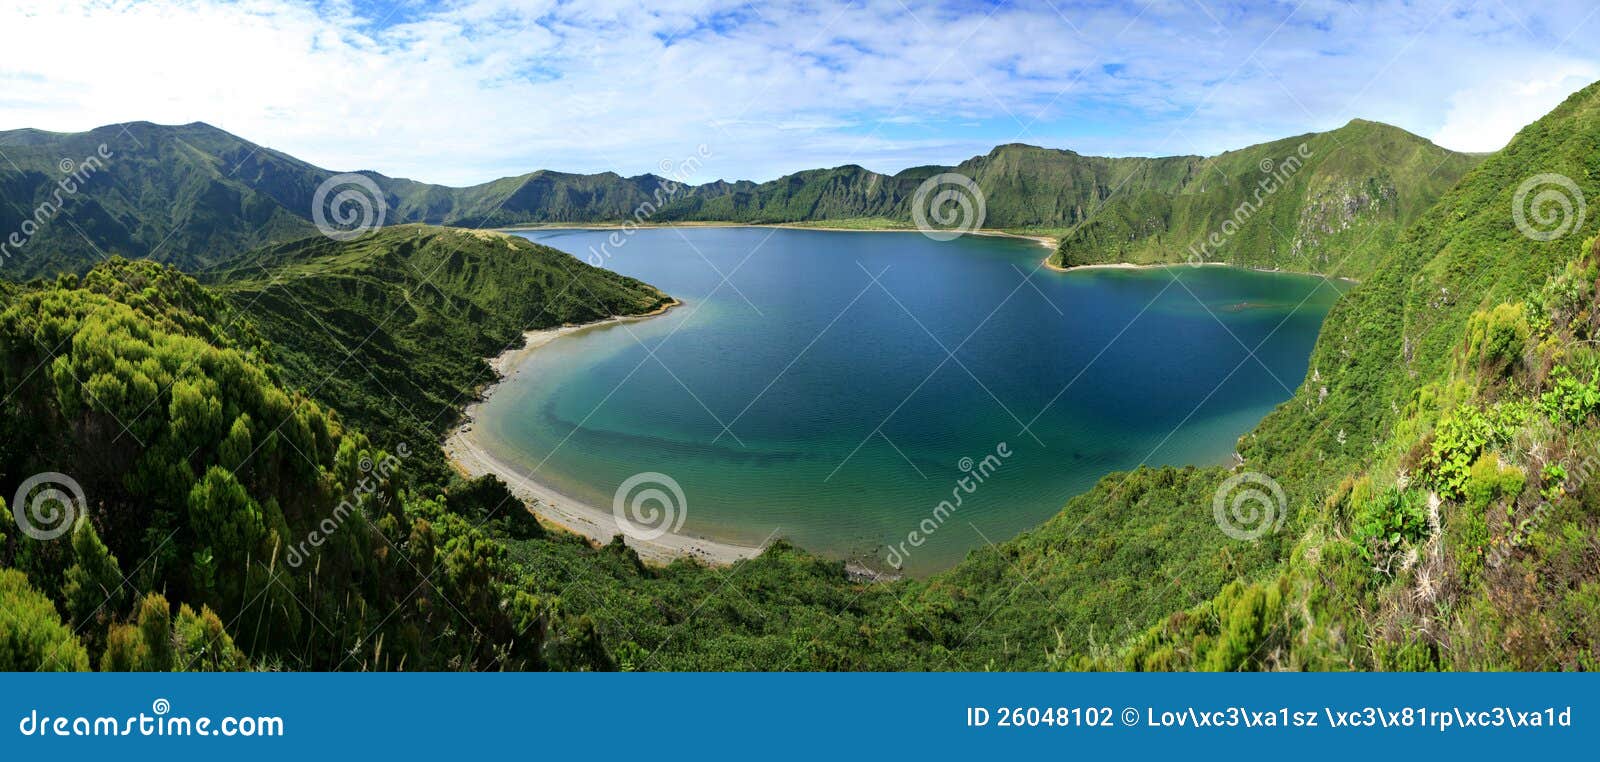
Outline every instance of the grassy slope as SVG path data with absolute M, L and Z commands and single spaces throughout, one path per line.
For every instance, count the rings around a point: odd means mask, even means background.
M 1593 232 L 1593 214 L 1584 233 L 1549 242 L 1533 241 L 1517 230 L 1512 213 L 1514 192 L 1522 182 L 1539 173 L 1560 173 L 1574 180 L 1593 199 L 1600 181 L 1600 134 L 1595 118 L 1600 109 L 1600 84 L 1578 92 L 1546 117 L 1525 128 L 1506 148 L 1481 163 L 1401 235 L 1393 253 L 1361 286 L 1336 303 L 1325 322 L 1310 362 L 1317 381 L 1307 382 L 1241 443 L 1241 452 L 1251 461 L 1289 473 L 1312 473 L 1316 487 L 1324 487 L 1388 436 L 1399 409 L 1422 385 L 1443 379 L 1459 348 L 1471 313 L 1502 301 L 1520 299 L 1543 284 L 1579 253 L 1573 240 Z M 1341 430 L 1349 447 L 1338 443 Z
M 398 600 L 408 572 L 376 551 L 378 516 L 397 504 L 387 483 L 372 500 L 348 519 L 312 568 L 290 569 L 280 552 L 327 518 L 360 478 L 355 458 L 384 459 L 358 434 L 346 431 L 323 406 L 282 389 L 275 369 L 261 361 L 264 347 L 243 329 L 230 336 L 228 306 L 184 275 L 154 264 L 113 259 L 87 274 L 8 295 L 0 317 L 0 369 L 10 393 L 0 412 L 0 472 L 8 486 L 37 471 L 65 465 L 91 499 L 71 543 L 36 541 L 15 532 L 0 543 L 0 564 L 25 572 L 31 584 L 47 594 L 98 665 L 139 664 L 153 669 L 202 667 L 173 657 L 169 645 L 191 654 L 231 651 L 235 644 L 219 632 L 215 638 L 166 637 L 169 600 L 225 620 L 229 631 L 248 614 L 259 623 L 237 641 L 257 663 L 333 667 L 363 629 L 377 631 L 372 603 Z M 390 520 L 388 541 L 404 545 L 404 528 Z M 137 661 L 115 660 L 108 651 L 119 642 L 121 655 Z M 398 636 L 389 645 L 419 655 Z M 53 656 L 40 652 L 37 666 L 51 666 Z M 120 557 L 132 590 L 121 587 Z M 139 628 L 128 628 L 147 609 Z M 0 638 L 16 632 L 0 626 Z
M 1358 119 L 1337 130 L 1294 137 L 1222 154 L 1202 161 L 1181 184 L 1153 192 L 1130 188 L 1096 210 L 1088 221 L 1065 236 L 1053 261 L 1059 265 L 1122 262 L 1226 261 L 1234 264 L 1359 277 L 1370 271 L 1397 236 L 1477 161 L 1474 157 L 1445 150 L 1398 128 Z M 1221 246 L 1207 244 L 1215 233 Z
M 57 190 L 62 160 L 82 162 L 104 145 L 110 154 L 75 193 L 67 194 L 61 212 L 50 217 L 31 240 L 2 265 L 4 276 L 16 280 L 39 274 L 82 270 L 110 255 L 152 256 L 193 270 L 224 256 L 269 241 L 300 237 L 315 232 L 308 218 L 313 192 L 326 172 L 291 157 L 253 144 L 203 124 L 173 126 L 133 123 L 77 133 L 47 133 L 35 130 L 0 132 L 0 150 L 8 160 L 0 165 L 0 230 L 15 231 Z
M 1600 610 L 1595 568 L 1600 561 L 1600 493 L 1588 472 L 1561 491 L 1544 466 L 1565 461 L 1568 472 L 1592 453 L 1597 432 L 1593 411 L 1575 404 L 1576 415 L 1557 421 L 1541 408 L 1555 388 L 1551 369 L 1564 365 L 1586 381 L 1600 362 L 1592 350 L 1596 271 L 1593 216 L 1582 229 L 1552 241 L 1534 241 L 1517 230 L 1512 213 L 1515 190 L 1535 174 L 1556 173 L 1572 179 L 1591 200 L 1600 192 L 1600 84 L 1575 94 L 1473 170 L 1402 235 L 1392 256 L 1330 312 L 1312 358 L 1313 378 L 1240 443 L 1247 468 L 1271 474 L 1285 485 L 1293 507 L 1295 548 L 1285 563 L 1155 627 L 1103 666 L 1155 668 L 1513 668 L 1592 667 Z M 1362 540 L 1362 524 L 1383 517 L 1381 494 L 1402 475 L 1416 488 L 1443 493 L 1439 515 L 1403 545 L 1420 559 L 1400 573 L 1374 573 L 1371 542 Z M 1487 488 L 1454 495 L 1439 460 L 1456 455 L 1477 468 L 1468 484 L 1491 483 L 1495 461 L 1527 481 L 1505 494 Z M 1497 365 L 1483 360 L 1488 309 L 1514 310 Z M 1490 441 L 1463 446 L 1448 421 L 1482 421 Z M 1510 555 L 1497 567 L 1484 561 L 1497 548 Z M 1534 518 L 1546 496 L 1554 507 Z
M 565 253 L 506 234 L 403 224 L 346 243 L 319 236 L 249 252 L 201 276 L 275 346 L 274 354 L 289 383 L 333 404 L 362 429 L 385 434 L 380 443 L 391 446 L 390 436 L 402 435 L 415 446 L 431 442 L 454 422 L 460 407 L 494 376 L 484 359 L 521 344 L 524 331 L 650 311 L 670 301 L 667 296 L 640 281 L 590 266 Z

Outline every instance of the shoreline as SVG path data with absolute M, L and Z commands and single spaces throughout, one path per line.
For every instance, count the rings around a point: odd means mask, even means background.
M 860 228 L 825 226 L 800 223 L 746 223 L 707 221 L 688 221 L 669 223 L 547 223 L 511 226 L 493 229 L 500 232 L 509 232 L 539 230 L 612 230 L 633 228 L 640 229 L 683 227 L 738 228 L 768 228 L 833 232 L 870 233 L 919 233 L 918 228 Z M 979 229 L 964 234 L 970 235 L 1030 240 L 1053 250 L 1059 245 L 1059 239 L 1045 235 L 1026 234 L 992 229 Z
M 1257 272 L 1286 274 L 1328 278 L 1358 285 L 1360 280 L 1344 276 L 1333 276 L 1322 273 L 1287 270 L 1279 268 L 1266 268 L 1240 265 L 1224 262 L 1202 262 L 1198 263 L 1178 262 L 1137 264 L 1133 263 L 1098 263 L 1063 267 L 1053 264 L 1048 256 L 1043 262 L 1045 269 L 1063 273 L 1076 271 L 1101 269 L 1138 270 L 1180 267 L 1204 267 L 1208 266 L 1227 267 Z
M 493 474 L 505 482 L 511 493 L 547 527 L 584 537 L 593 545 L 604 546 L 623 533 L 610 511 L 566 495 L 533 477 L 521 468 L 495 455 L 488 443 L 476 432 L 477 412 L 494 390 L 519 373 L 531 353 L 561 337 L 600 327 L 643 320 L 664 314 L 683 303 L 675 299 L 650 313 L 608 318 L 596 321 L 525 332 L 523 345 L 488 359 L 497 376 L 463 412 L 462 421 L 446 435 L 443 448 L 450 465 L 468 479 Z M 624 536 L 626 544 L 648 563 L 666 565 L 679 558 L 690 558 L 712 565 L 726 565 L 761 554 L 762 548 L 721 542 L 707 538 L 671 533 L 645 540 Z
M 1053 264 L 1048 257 L 1044 260 L 1044 267 L 1057 272 L 1071 272 L 1085 270 L 1107 269 L 1116 270 L 1134 270 L 1157 269 L 1181 266 L 1215 266 L 1234 267 L 1234 265 L 1222 262 L 1205 262 L 1193 264 L 1183 262 L 1138 264 L 1134 263 L 1100 263 L 1063 267 Z
M 624 535 L 610 510 L 573 498 L 527 474 L 524 469 L 497 456 L 476 430 L 478 410 L 498 388 L 518 374 L 531 354 L 560 337 L 615 324 L 633 322 L 659 316 L 684 303 L 669 296 L 670 301 L 651 312 L 524 332 L 524 344 L 487 360 L 497 375 L 463 411 L 461 422 L 447 434 L 442 447 L 452 468 L 470 479 L 493 473 L 506 484 L 510 492 L 551 529 L 583 537 L 594 547 L 604 546 L 620 535 L 645 563 L 664 566 L 680 558 L 690 558 L 709 565 L 724 566 L 759 555 L 765 548 L 719 541 L 710 538 L 670 533 L 645 540 Z M 1324 277 L 1320 274 L 1240 266 L 1224 262 L 1174 263 L 1098 263 L 1061 268 L 1051 263 L 1046 257 L 1043 266 L 1057 272 L 1091 269 L 1137 270 L 1186 266 L 1213 266 Z M 863 229 L 767 224 L 714 223 L 687 224 L 694 227 L 782 228 L 836 232 L 916 233 L 915 229 Z M 497 232 L 546 229 L 587 230 L 624 229 L 622 224 L 552 224 L 497 228 Z M 975 231 L 970 234 L 1025 239 L 1055 249 L 1055 239 L 1000 231 Z M 885 575 L 857 563 L 846 568 L 851 577 L 863 580 L 896 579 L 898 574 Z M 1352 283 L 1360 283 L 1353 278 L 1337 278 Z M 669 227 L 665 225 L 641 225 L 636 227 Z

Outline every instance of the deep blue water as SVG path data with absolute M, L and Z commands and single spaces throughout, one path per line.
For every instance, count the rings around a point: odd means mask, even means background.
M 1032 242 L 972 236 L 940 243 L 914 233 L 855 233 L 759 228 L 683 228 L 638 230 L 619 247 L 601 247 L 614 231 L 540 230 L 524 236 L 653 284 L 686 302 L 662 317 L 565 336 L 534 353 L 524 371 L 491 397 L 476 424 L 498 450 L 566 494 L 607 507 L 620 483 L 639 472 L 664 472 L 681 485 L 687 502 L 684 532 L 749 544 L 781 536 L 820 553 L 882 565 L 896 558 L 916 574 L 948 567 L 973 548 L 1004 540 L 1045 520 L 1106 473 L 1145 465 L 1225 463 L 1237 440 L 1300 382 L 1320 323 L 1339 291 L 1319 278 L 1218 267 L 1056 272 L 1038 267 L 1048 250 Z M 965 475 L 963 457 L 980 461 L 1001 446 L 1011 454 L 915 547 L 905 544 Z

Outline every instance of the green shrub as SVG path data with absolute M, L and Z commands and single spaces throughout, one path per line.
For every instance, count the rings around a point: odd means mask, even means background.
M 1460 499 L 1465 485 L 1470 467 L 1490 438 L 1492 431 L 1489 421 L 1482 413 L 1472 407 L 1462 406 L 1444 417 L 1436 428 L 1427 465 L 1431 473 L 1433 485 L 1442 496 L 1451 499 Z
M 1498 457 L 1491 453 L 1485 453 L 1470 469 L 1465 489 L 1465 504 L 1458 510 L 1450 512 L 1445 529 L 1445 540 L 1451 557 L 1455 559 L 1463 583 L 1470 584 L 1479 577 L 1484 564 L 1490 540 L 1487 509 L 1495 500 L 1506 499 L 1515 500 L 1525 487 L 1526 475 L 1520 468 L 1501 464 Z
M 1587 382 L 1579 381 L 1566 366 L 1556 366 L 1550 376 L 1552 388 L 1540 396 L 1540 407 L 1555 423 L 1576 426 L 1584 422 L 1600 405 L 1600 370 Z
M 1468 363 L 1482 376 L 1497 377 L 1504 374 L 1520 358 L 1531 333 L 1524 305 L 1520 303 L 1501 303 L 1491 310 L 1475 312 L 1469 319 L 1466 342 L 1466 355 Z
M 1415 489 L 1402 489 L 1391 487 L 1357 507 L 1354 531 L 1354 539 L 1364 558 L 1373 568 L 1392 573 L 1392 562 L 1405 547 L 1416 544 L 1426 537 L 1429 532 L 1425 493 Z
M 86 671 L 90 668 L 87 652 L 68 626 L 64 624 L 50 599 L 32 587 L 24 574 L 14 569 L 0 569 L 0 613 L 5 613 L 0 618 L 0 671 Z
M 1514 466 L 1502 466 L 1497 455 L 1485 452 L 1471 467 L 1464 488 L 1464 494 L 1468 509 L 1480 513 L 1493 501 L 1503 497 L 1514 497 L 1521 493 L 1526 481 L 1526 475 L 1521 469 Z
M 1542 486 L 1539 494 L 1547 500 L 1557 500 L 1565 493 L 1564 484 L 1569 476 L 1566 469 L 1561 463 L 1548 463 L 1541 469 Z

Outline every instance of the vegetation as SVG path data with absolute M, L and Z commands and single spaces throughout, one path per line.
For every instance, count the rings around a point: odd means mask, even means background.
M 346 244 L 310 240 L 215 261 L 198 281 L 165 265 L 112 258 L 82 274 L 0 288 L 0 373 L 10 394 L 0 406 L 0 495 L 53 464 L 70 463 L 89 500 L 69 535 L 43 542 L 0 521 L 0 668 L 19 669 L 1596 669 L 1600 634 L 1600 391 L 1600 245 L 1579 235 L 1543 242 L 1518 232 L 1509 208 L 1517 185 L 1535 173 L 1560 172 L 1600 198 L 1600 84 L 1581 92 L 1469 172 L 1427 211 L 1396 211 L 1392 246 L 1350 250 L 1368 258 L 1362 280 L 1331 311 L 1300 389 L 1238 443 L 1242 469 L 1272 476 L 1289 498 L 1284 526 L 1251 543 L 1218 532 L 1211 501 L 1228 468 L 1166 468 L 1111 474 L 1038 529 L 981 551 L 933 578 L 870 582 L 785 543 L 730 568 L 647 566 L 619 541 L 601 547 L 540 527 L 492 477 L 468 482 L 450 472 L 435 447 L 400 448 L 439 426 L 386 401 L 453 410 L 488 379 L 480 361 L 528 327 L 658 306 L 664 297 L 645 285 L 586 269 L 564 255 L 487 234 L 404 226 Z M 792 210 L 859 192 L 850 172 L 822 178 L 832 195 L 745 189 L 762 209 Z M 1063 196 L 1000 207 L 1003 220 L 1032 220 L 1067 209 Z M 421 286 L 412 269 L 445 272 L 437 288 Z M 565 272 L 589 285 L 578 294 L 558 288 Z M 1148 164 L 1149 181 L 1190 171 Z M 987 168 L 1002 175 L 1004 149 Z
M 647 312 L 672 302 L 670 298 L 645 283 L 585 264 L 568 255 L 512 235 L 403 224 L 345 243 L 320 236 L 248 252 L 200 275 L 238 316 L 233 325 L 247 325 L 272 345 L 272 355 L 289 385 L 325 401 L 391 451 L 402 440 L 415 450 L 435 449 L 441 434 L 456 423 L 458 412 L 495 375 L 484 359 L 520 345 L 525 331 Z M 429 468 L 443 460 L 433 455 Z
M 316 232 L 310 220 L 314 190 L 330 173 L 289 156 L 243 140 L 202 123 L 168 127 L 138 122 L 103 127 L 81 133 L 54 133 L 31 129 L 0 132 L 0 149 L 11 160 L 0 167 L 0 195 L 10 203 L 0 205 L 0 232 L 24 234 L 22 246 L 10 246 L 0 264 L 0 274 L 13 280 L 65 272 L 81 273 L 113 253 L 152 258 L 191 270 L 265 242 L 303 237 Z
M 86 671 L 90 667 L 87 651 L 61 619 L 50 599 L 33 588 L 24 574 L 13 569 L 0 569 L 0 671 Z
M 1357 121 L 1339 130 L 1260 145 L 1212 157 L 1108 158 L 1018 144 L 1006 144 L 954 166 L 923 166 L 886 176 L 855 165 L 803 171 L 767 182 L 698 182 L 715 158 L 697 156 L 682 166 L 685 184 L 658 176 L 578 175 L 543 170 L 458 189 L 360 172 L 382 195 L 383 221 L 482 228 L 568 222 L 674 223 L 678 222 L 807 223 L 866 228 L 911 228 L 916 192 L 926 179 L 950 171 L 971 178 L 983 193 L 985 228 L 1065 237 L 1056 263 L 1182 261 L 1185 249 L 1223 226 L 1258 186 L 1261 159 L 1295 160 L 1297 144 L 1312 146 L 1312 157 L 1215 258 L 1236 263 L 1301 270 L 1332 271 L 1332 252 L 1350 252 L 1341 274 L 1364 272 L 1367 262 L 1471 165 L 1472 157 L 1448 152 L 1398 128 Z M 190 272 L 216 266 L 235 252 L 310 236 L 317 189 L 335 174 L 200 123 L 178 126 L 129 123 L 71 135 L 27 130 L 0 132 L 0 146 L 17 165 L 0 168 L 0 195 L 14 202 L 0 212 L 0 230 L 15 230 L 57 191 L 61 157 L 93 156 L 104 145 L 112 155 L 60 205 L 69 224 L 48 224 L 0 264 L 12 279 L 85 270 L 110 252 L 168 262 Z
M 1096 631 L 1115 639 L 1186 596 L 1203 594 L 1271 558 L 1262 548 L 1227 550 L 1205 514 L 1172 515 L 1170 506 L 1204 500 L 1209 483 L 1190 469 L 1147 470 L 1110 479 L 1043 528 L 934 580 L 875 583 L 852 578 L 842 565 L 783 545 L 725 572 L 682 561 L 664 569 L 648 568 L 624 545 L 593 548 L 572 536 L 547 532 L 492 478 L 466 482 L 448 472 L 437 449 L 418 447 L 389 475 L 376 468 L 418 431 L 416 421 L 373 407 L 360 414 L 387 445 L 376 444 L 323 404 L 386 393 L 383 385 L 311 386 L 336 370 L 349 353 L 309 327 L 355 306 L 321 296 L 379 273 L 399 273 L 393 252 L 414 247 L 414 264 L 467 232 L 394 229 L 368 241 L 287 247 L 267 283 L 229 268 L 210 273 L 215 289 L 154 263 L 111 260 L 79 279 L 68 275 L 17 294 L 0 318 L 7 382 L 16 391 L 5 406 L 4 471 L 12 481 L 68 461 L 91 502 L 68 542 L 42 542 L 11 532 L 0 560 L 27 575 L 94 666 L 107 669 L 347 668 L 919 669 L 1039 666 L 1045 649 L 1087 645 Z M 441 351 L 402 321 L 377 320 L 394 298 L 370 302 L 358 327 L 406 367 L 425 368 L 423 353 Z M 498 325 L 479 314 L 554 293 L 547 289 L 494 302 L 487 291 L 457 309 L 432 312 L 434 334 L 481 342 Z M 654 307 L 661 296 L 647 287 L 593 271 L 597 289 L 636 313 Z M 428 373 L 429 394 L 468 399 L 482 378 L 462 367 Z M 490 243 L 578 271 L 581 265 L 555 252 L 474 236 L 461 244 Z M 267 308 L 273 283 L 307 285 Z M 489 283 L 496 266 L 468 258 L 476 277 Z M 331 520 L 335 528 L 318 548 L 306 543 Z M 1175 580 L 1172 590 L 1147 585 L 1152 573 Z M 594 313 L 552 304 L 574 320 Z
M 1059 266 L 1115 262 L 1213 262 L 1362 278 L 1394 247 L 1398 235 L 1475 164 L 1475 157 L 1446 150 L 1401 129 L 1357 119 L 1337 130 L 1294 137 L 1194 160 L 1186 173 L 1173 182 L 1140 193 L 1127 188 L 1107 199 L 1063 239 L 1052 262 Z
M 1279 569 L 1243 579 L 1204 603 L 1172 615 L 1112 653 L 1060 661 L 1061 666 L 1125 669 L 1262 668 L 1319 669 L 1595 669 L 1600 616 L 1600 484 L 1595 481 L 1600 424 L 1596 419 L 1596 282 L 1600 277 L 1600 248 L 1581 234 L 1544 242 L 1521 234 L 1511 212 L 1514 190 L 1533 174 L 1566 174 L 1592 198 L 1600 187 L 1594 167 L 1600 148 L 1600 84 L 1578 93 L 1473 170 L 1402 236 L 1394 254 L 1333 308 L 1312 358 L 1312 379 L 1240 443 L 1247 467 L 1274 475 L 1302 507 L 1297 539 Z
M 427 489 L 398 456 L 374 445 L 322 404 L 285 384 L 283 370 L 265 360 L 273 347 L 247 329 L 221 330 L 239 316 L 225 302 L 188 277 L 154 263 L 112 259 L 80 279 L 70 275 L 15 296 L 0 314 L 0 369 L 11 392 L 0 416 L 7 482 L 68 461 L 88 500 L 70 542 L 37 539 L 25 532 L 8 533 L 0 558 L 7 571 L 8 637 L 23 664 L 51 668 L 183 669 L 257 667 L 331 668 L 525 668 L 545 666 L 541 634 L 524 635 L 547 611 L 510 587 L 503 548 L 472 524 L 447 511 L 441 491 Z M 43 653 L 39 644 L 65 640 L 65 645 Z M 141 559 L 123 578 L 127 558 Z

